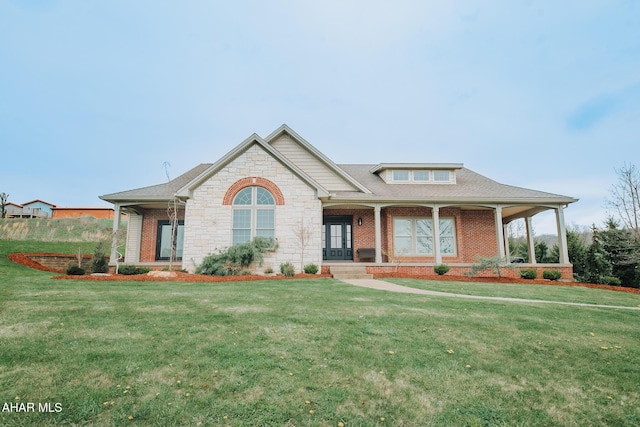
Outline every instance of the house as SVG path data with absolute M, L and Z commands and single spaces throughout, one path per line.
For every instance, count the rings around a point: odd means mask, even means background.
M 37 199 L 21 204 L 23 205 L 14 204 L 9 202 L 7 209 L 7 217 L 20 218 L 50 218 L 52 214 L 52 210 L 56 205 Z M 12 207 L 9 209 L 9 204 Z
M 19 217 L 22 213 L 22 206 L 18 204 L 11 202 L 7 202 L 5 206 L 5 214 L 6 218 L 10 218 Z
M 433 273 L 433 265 L 445 263 L 458 273 L 468 269 L 479 257 L 506 256 L 508 250 L 505 228 L 511 221 L 524 217 L 527 225 L 529 246 L 533 251 L 531 218 L 541 212 L 554 209 L 559 237 L 560 263 L 554 266 L 567 278 L 572 278 L 572 267 L 568 258 L 564 217 L 565 206 L 578 200 L 570 197 L 501 184 L 466 168 L 460 163 L 420 163 L 336 164 L 285 124 L 266 137 L 253 134 L 214 163 L 203 163 L 167 183 L 105 195 L 100 198 L 115 205 L 114 231 L 118 231 L 120 211 L 128 213 L 125 262 L 156 267 L 166 267 L 170 252 L 171 228 L 167 212 L 169 201 L 178 201 L 177 254 L 183 269 L 194 271 L 204 257 L 217 250 L 261 236 L 276 238 L 278 248 L 265 258 L 265 263 L 277 269 L 282 262 L 292 262 L 300 268 L 302 264 L 315 263 L 326 272 L 334 266 L 346 263 L 358 263 L 370 273 L 396 272 Z

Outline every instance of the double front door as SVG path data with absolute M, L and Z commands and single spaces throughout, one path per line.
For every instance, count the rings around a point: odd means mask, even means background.
M 323 260 L 353 260 L 352 239 L 352 228 L 353 216 L 324 216 L 323 221 L 322 239 L 323 245 Z

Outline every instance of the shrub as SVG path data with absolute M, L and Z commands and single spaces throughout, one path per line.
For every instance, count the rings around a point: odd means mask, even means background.
M 91 271 L 94 273 L 107 273 L 109 269 L 108 266 L 108 260 L 107 256 L 103 247 L 103 243 L 99 242 L 96 246 L 94 250 L 93 257 L 91 263 Z
M 304 273 L 309 274 L 317 274 L 318 270 L 319 270 L 318 266 L 312 263 L 311 264 L 305 265 L 304 268 Z
M 145 274 L 151 271 L 151 269 L 147 267 L 142 267 L 131 265 L 121 265 L 118 269 L 118 273 L 124 275 L 132 275 Z
M 273 268 L 270 266 L 266 268 L 265 267 L 264 273 L 267 274 L 273 274 L 274 272 Z
M 618 277 L 612 276 L 605 276 L 603 279 L 604 284 L 606 284 L 612 286 L 621 286 L 622 282 Z
M 488 270 L 492 270 L 496 274 L 498 278 L 502 277 L 503 273 L 502 269 L 507 268 L 514 268 L 507 258 L 501 257 L 481 257 L 477 259 L 478 263 L 473 265 L 468 273 L 466 273 L 467 276 L 472 277 L 476 275 L 479 271 Z
M 221 276 L 232 275 L 236 275 L 247 269 L 253 262 L 262 263 L 264 252 L 276 249 L 276 244 L 274 239 L 261 237 L 256 237 L 250 242 L 234 245 L 223 251 L 213 254 L 208 255 L 196 269 L 197 274 L 217 275 Z
M 562 273 L 558 270 L 544 270 L 543 273 L 543 278 L 547 280 L 550 280 L 555 281 L 561 278 L 562 277 Z
M 520 271 L 520 277 L 524 279 L 530 279 L 528 280 L 536 279 L 537 277 L 537 271 L 534 269 L 524 269 Z
M 280 266 L 280 272 L 285 276 L 291 277 L 295 275 L 295 267 L 289 262 L 285 262 L 287 263 L 282 263 Z
M 450 268 L 448 265 L 444 264 L 434 265 L 434 272 L 439 275 L 443 275 L 449 272 Z
M 71 265 L 67 267 L 66 272 L 67 275 L 84 275 L 86 270 L 81 267 L 76 265 Z

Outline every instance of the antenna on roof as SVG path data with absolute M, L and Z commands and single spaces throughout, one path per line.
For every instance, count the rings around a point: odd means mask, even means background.
M 170 162 L 168 161 L 164 161 L 163 163 L 163 167 L 165 171 L 166 176 L 168 181 L 170 181 L 169 169 L 171 166 Z

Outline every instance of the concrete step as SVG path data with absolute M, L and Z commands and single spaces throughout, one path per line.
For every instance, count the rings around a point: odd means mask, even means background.
M 330 267 L 330 271 L 334 278 L 339 279 L 369 279 L 373 278 L 373 274 L 366 274 L 366 267 L 350 264 L 346 264 L 348 265 L 332 266 Z

